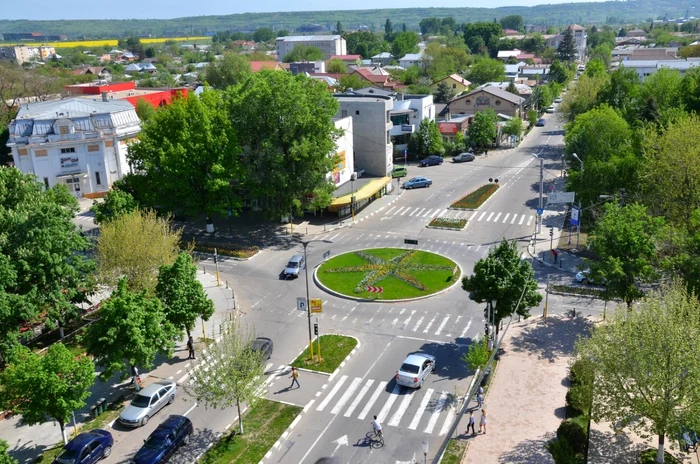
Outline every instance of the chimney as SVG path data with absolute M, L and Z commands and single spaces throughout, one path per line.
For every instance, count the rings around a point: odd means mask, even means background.
M 104 91 L 102 92 L 101 93 L 103 102 L 107 102 L 108 100 L 108 92 Z

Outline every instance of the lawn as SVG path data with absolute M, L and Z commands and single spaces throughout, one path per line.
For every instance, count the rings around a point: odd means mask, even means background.
M 482 185 L 482 186 L 466 195 L 451 205 L 452 208 L 463 209 L 477 209 L 492 195 L 499 189 L 499 185 L 494 183 L 490 183 Z
M 315 340 L 313 346 L 315 360 L 310 360 L 309 351 L 308 346 L 291 365 L 293 366 L 323 372 L 330 373 L 334 372 L 357 344 L 356 338 L 338 335 L 320 335 L 321 357 L 321 361 L 319 364 L 316 359 L 318 344 Z
M 442 464 L 459 464 L 461 460 L 467 445 L 467 440 L 453 438 L 449 440 L 448 445 L 441 461 Z
M 460 276 L 460 270 L 453 261 L 445 257 L 425 251 L 389 248 L 363 250 L 339 255 L 325 262 L 318 270 L 317 277 L 323 285 L 335 291 L 352 297 L 379 300 L 390 300 L 421 297 L 435 293 L 452 285 Z M 366 290 L 368 286 L 380 287 L 384 290 L 380 293 L 372 293 Z M 401 263 L 391 264 L 386 261 L 404 254 Z
M 202 457 L 200 461 L 205 464 L 227 464 L 235 462 L 237 464 L 256 464 L 262 461 L 265 455 L 297 416 L 303 408 L 259 398 L 254 404 L 243 416 L 244 435 L 238 435 L 237 421 L 231 432 L 225 435 L 210 448 Z

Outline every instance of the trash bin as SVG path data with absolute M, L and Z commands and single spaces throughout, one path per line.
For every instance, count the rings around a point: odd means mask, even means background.
M 490 378 L 491 373 L 491 369 L 490 367 L 486 369 L 482 378 L 481 384 L 479 384 L 483 387 L 486 386 Z
M 98 414 L 97 411 L 97 407 L 98 406 L 94 405 L 90 408 L 90 415 L 92 419 L 93 419 L 97 418 Z
M 97 402 L 97 407 L 98 415 L 103 413 L 105 410 L 105 399 L 103 398 Z

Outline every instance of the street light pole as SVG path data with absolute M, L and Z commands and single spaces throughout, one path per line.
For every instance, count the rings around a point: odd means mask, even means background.
M 543 164 L 544 159 L 537 154 L 532 154 L 532 156 L 540 160 L 540 177 L 539 198 L 538 214 L 536 215 L 537 221 L 537 226 L 535 231 L 534 238 L 535 256 L 537 253 L 536 247 L 537 243 L 537 236 L 541 231 L 542 220 L 542 216 L 539 212 L 543 210 L 543 173 L 544 169 Z
M 351 191 L 352 189 L 351 198 L 351 208 L 352 222 L 354 225 L 355 219 L 355 206 L 354 185 L 354 181 L 355 181 L 357 177 L 357 173 L 353 172 L 351 175 Z
M 580 238 L 581 218 L 582 207 L 581 198 L 579 194 L 579 199 L 578 206 L 579 212 L 577 230 L 577 236 L 576 249 L 578 249 L 579 245 Z M 571 155 L 580 162 L 581 166 L 581 178 L 582 178 L 584 170 L 584 164 L 583 162 L 575 152 Z
M 306 287 L 306 303 L 308 322 L 309 350 L 310 359 L 313 360 L 313 346 L 311 320 L 310 303 L 309 288 L 308 269 L 307 248 L 308 244 L 315 242 L 333 243 L 333 240 L 310 240 L 308 241 L 302 241 L 304 252 L 305 281 Z

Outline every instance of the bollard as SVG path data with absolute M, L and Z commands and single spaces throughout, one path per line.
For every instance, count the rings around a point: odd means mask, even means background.
M 559 262 L 559 267 L 562 268 L 562 265 L 563 259 L 560 259 Z
M 206 270 L 205 266 L 202 266 L 203 272 L 205 274 L 206 274 Z

